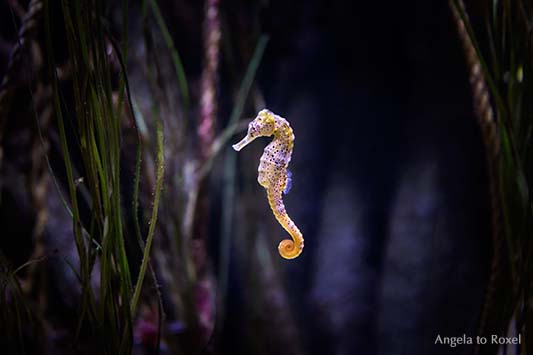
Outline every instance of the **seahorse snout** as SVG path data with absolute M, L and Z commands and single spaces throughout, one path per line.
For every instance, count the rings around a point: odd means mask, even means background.
M 245 147 L 247 145 L 253 141 L 256 137 L 253 137 L 249 134 L 247 134 L 242 140 L 232 146 L 234 150 L 239 151 Z

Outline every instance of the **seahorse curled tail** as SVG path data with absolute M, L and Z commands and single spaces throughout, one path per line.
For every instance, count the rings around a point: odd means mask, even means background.
M 280 224 L 290 235 L 292 239 L 283 239 L 278 246 L 279 255 L 286 259 L 293 259 L 299 256 L 302 252 L 304 245 L 303 235 L 287 213 L 282 198 L 282 189 L 269 187 L 267 189 L 267 197 L 271 208 L 275 217 Z

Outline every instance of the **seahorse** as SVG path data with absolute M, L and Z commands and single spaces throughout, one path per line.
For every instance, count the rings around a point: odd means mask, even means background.
M 274 216 L 280 224 L 290 235 L 292 240 L 288 239 L 282 240 L 278 247 L 279 254 L 286 259 L 294 259 L 300 255 L 304 246 L 304 238 L 297 226 L 287 214 L 283 200 L 282 195 L 288 193 L 291 186 L 291 172 L 287 169 L 290 161 L 294 145 L 295 136 L 287 120 L 264 108 L 258 114 L 256 118 L 249 123 L 247 135 L 239 142 L 233 145 L 234 150 L 239 151 L 258 137 L 274 137 L 264 150 L 258 169 L 258 182 L 266 191 L 269 204 Z

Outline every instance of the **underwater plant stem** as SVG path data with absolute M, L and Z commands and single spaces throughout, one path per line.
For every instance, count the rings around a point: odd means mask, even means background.
M 159 203 L 163 186 L 164 176 L 164 149 L 163 125 L 161 121 L 157 121 L 157 172 L 155 190 L 152 214 L 149 224 L 149 229 L 143 256 L 141 267 L 131 303 L 131 311 L 132 317 L 134 316 L 140 295 L 144 278 L 148 267 L 150 251 L 156 227 Z

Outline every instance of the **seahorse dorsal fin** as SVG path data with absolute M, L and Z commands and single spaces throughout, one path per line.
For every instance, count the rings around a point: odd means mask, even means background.
M 284 194 L 288 194 L 290 191 L 292 187 L 292 172 L 289 170 L 287 170 L 287 175 L 285 188 L 283 192 Z

